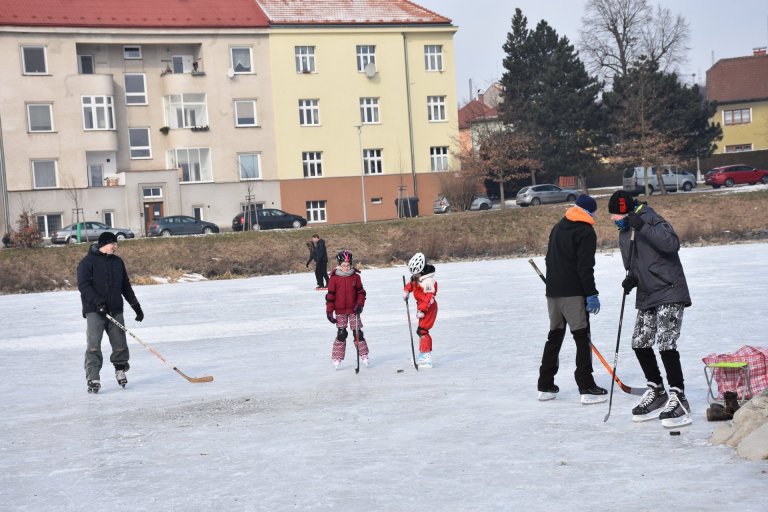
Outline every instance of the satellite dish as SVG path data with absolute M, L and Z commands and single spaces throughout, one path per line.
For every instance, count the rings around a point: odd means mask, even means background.
M 367 63 L 364 69 L 365 75 L 369 78 L 373 78 L 377 73 L 377 71 L 376 66 L 374 62 L 371 62 Z
M 227 75 L 230 79 L 234 78 L 235 74 L 235 72 L 233 68 L 229 68 L 227 71 Z

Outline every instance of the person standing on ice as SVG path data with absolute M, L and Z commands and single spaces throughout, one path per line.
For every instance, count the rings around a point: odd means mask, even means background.
M 549 330 L 542 357 L 538 381 L 539 401 L 555 399 L 560 388 L 553 382 L 559 368 L 559 354 L 565 335 L 566 324 L 570 328 L 576 347 L 576 366 L 574 377 L 581 396 L 581 402 L 587 404 L 607 401 L 607 390 L 596 385 L 593 375 L 590 330 L 588 313 L 597 314 L 601 308 L 594 278 L 596 239 L 593 216 L 597 208 L 596 200 L 585 194 L 578 197 L 574 206 L 569 208 L 562 219 L 551 229 L 546 256 L 546 292 L 549 320 Z
M 637 286 L 635 307 L 638 311 L 632 337 L 632 347 L 646 379 L 648 388 L 632 412 L 634 422 L 660 418 L 664 427 L 684 426 L 691 423 L 690 408 L 684 392 L 684 379 L 677 344 L 681 328 L 684 310 L 692 304 L 682 265 L 678 254 L 680 246 L 679 238 L 670 224 L 645 203 L 638 203 L 630 193 L 618 190 L 610 198 L 608 208 L 612 218 L 619 229 L 619 245 L 627 275 L 621 284 L 627 295 Z M 665 390 L 653 347 L 657 343 L 669 387 L 669 394 Z
M 317 285 L 316 290 L 323 290 L 327 289 L 329 277 L 327 272 L 328 258 L 325 241 L 317 234 L 314 234 L 311 239 L 311 242 L 306 242 L 310 252 L 308 261 L 307 261 L 305 266 L 308 268 L 310 262 L 316 261 L 315 274 Z
M 354 268 L 352 252 L 348 250 L 341 250 L 336 257 L 338 264 L 331 272 L 326 299 L 326 308 L 327 320 L 337 326 L 337 333 L 332 348 L 332 363 L 337 370 L 345 358 L 346 340 L 348 335 L 347 326 L 352 330 L 354 342 L 364 365 L 369 367 L 369 350 L 365 340 L 360 317 L 366 301 L 366 293 L 361 280 L 360 271 Z
M 419 337 L 419 355 L 417 361 L 418 368 L 432 368 L 432 338 L 429 331 L 433 326 L 437 316 L 438 308 L 436 300 L 438 286 L 434 276 L 436 267 L 426 263 L 425 255 L 419 252 L 410 259 L 408 266 L 411 276 L 411 281 L 404 286 L 403 297 L 406 302 L 412 292 L 416 301 L 418 324 L 416 332 Z
M 77 268 L 77 281 L 82 303 L 82 313 L 87 322 L 87 347 L 84 364 L 88 389 L 88 393 L 97 393 L 100 389 L 100 373 L 103 363 L 101 343 L 105 330 L 112 348 L 110 362 L 114 365 L 116 378 L 119 385 L 125 387 L 127 381 L 125 373 L 129 368 L 129 353 L 125 332 L 105 317 L 107 313 L 123 325 L 123 296 L 136 313 L 135 321 L 142 322 L 144 314 L 132 288 L 126 267 L 122 259 L 115 254 L 118 245 L 116 235 L 105 231 L 99 237 L 97 243 L 90 246 L 87 254 L 80 262 Z

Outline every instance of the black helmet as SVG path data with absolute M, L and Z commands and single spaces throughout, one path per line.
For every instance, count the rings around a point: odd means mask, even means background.
M 339 252 L 338 251 L 336 258 L 339 264 L 343 262 L 347 262 L 351 265 L 353 261 L 353 256 L 351 251 L 347 250 L 343 250 Z

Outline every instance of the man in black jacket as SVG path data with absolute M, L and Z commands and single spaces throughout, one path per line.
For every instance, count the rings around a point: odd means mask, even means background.
M 105 317 L 107 313 L 123 325 L 123 296 L 136 313 L 136 321 L 142 322 L 144 316 L 141 307 L 132 289 L 127 271 L 122 259 L 114 254 L 117 248 L 117 239 L 114 233 L 104 232 L 99 236 L 98 243 L 90 246 L 87 254 L 80 262 L 77 269 L 77 282 L 81 297 L 83 317 L 87 319 L 87 347 L 84 364 L 89 393 L 97 393 L 100 388 L 100 373 L 103 363 L 101 344 L 103 334 L 106 330 L 112 349 L 110 361 L 114 366 L 118 384 L 124 387 L 127 382 L 125 373 L 129 368 L 129 352 L 124 331 Z
M 326 290 L 327 288 L 329 279 L 327 271 L 328 259 L 325 242 L 320 238 L 318 234 L 314 234 L 311 239 L 312 241 L 307 244 L 310 251 L 309 258 L 305 266 L 308 268 L 309 263 L 314 260 L 316 262 L 315 275 L 317 283 L 316 290 Z
M 567 210 L 565 216 L 551 230 L 546 257 L 546 293 L 550 324 L 548 336 L 544 349 L 538 382 L 539 400 L 550 400 L 556 397 L 560 387 L 554 384 L 554 378 L 559 368 L 559 354 L 565 334 L 565 327 L 569 326 L 576 345 L 576 368 L 574 375 L 581 397 L 581 402 L 587 404 L 603 402 L 607 399 L 607 390 L 597 386 L 592 375 L 591 344 L 588 313 L 598 314 L 600 307 L 594 276 L 596 241 L 593 215 L 597 208 L 596 201 L 587 194 L 578 197 L 575 205 Z

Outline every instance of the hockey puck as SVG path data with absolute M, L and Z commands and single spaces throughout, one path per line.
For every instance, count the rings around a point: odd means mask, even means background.
M 398 368 L 397 373 L 403 373 L 404 371 L 403 369 L 399 369 Z
M 671 431 L 669 432 L 670 436 L 678 436 L 680 435 L 680 431 Z

